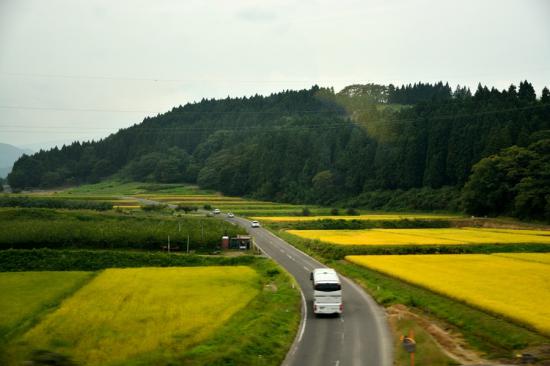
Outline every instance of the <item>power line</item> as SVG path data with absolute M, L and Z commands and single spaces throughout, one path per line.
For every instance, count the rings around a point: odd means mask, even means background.
M 472 113 L 452 114 L 404 119 L 395 118 L 391 119 L 379 119 L 368 121 L 355 121 L 348 118 L 335 121 L 317 123 L 297 124 L 281 124 L 274 126 L 266 124 L 261 124 L 238 126 L 225 126 L 221 125 L 207 126 L 185 126 L 145 127 L 138 125 L 136 131 L 145 132 L 172 132 L 176 133 L 199 132 L 206 132 L 219 130 L 228 131 L 259 130 L 269 132 L 273 132 L 287 130 L 308 130 L 326 128 L 330 129 L 354 126 L 368 127 L 368 123 L 397 124 L 407 124 L 429 120 L 438 120 L 461 119 L 489 115 L 527 110 L 541 108 L 550 107 L 550 104 L 540 104 L 516 108 L 499 109 Z M 46 126 L 24 126 L 16 124 L 10 124 L 6 125 L 0 124 L 0 128 L 8 128 L 3 131 L 17 132 L 23 132 L 30 130 L 38 130 L 51 131 L 67 129 L 107 131 L 112 128 L 104 127 Z M 114 127 L 120 130 L 127 129 L 134 126 L 126 127 Z
M 266 111 L 249 111 L 245 110 L 227 111 L 179 111 L 181 110 L 161 112 L 149 110 L 137 110 L 115 109 L 85 108 L 72 108 L 50 107 L 24 106 L 4 105 L 0 105 L 0 108 L 5 109 L 30 110 L 42 110 L 80 112 L 99 112 L 132 113 L 151 113 L 177 115 L 181 114 L 184 115 L 230 115 L 241 114 L 264 115 L 288 113 L 299 114 L 337 114 L 346 112 L 346 107 L 341 105 L 340 109 L 310 110 Z M 526 109 L 539 108 L 547 106 L 546 104 L 542 104 L 538 105 L 516 108 L 511 108 L 507 110 L 499 110 L 502 111 L 522 110 Z M 358 108 L 351 111 L 352 112 L 361 112 L 370 111 L 373 109 L 367 108 Z M 454 101 L 449 105 L 471 104 L 471 101 L 467 101 L 460 103 Z M 413 105 L 407 105 L 408 108 L 413 107 Z M 455 115 L 450 115 L 454 117 Z
M 328 78 L 316 77 L 318 78 L 292 79 L 275 79 L 265 80 L 243 79 L 211 78 L 173 78 L 151 77 L 120 76 L 116 75 L 88 75 L 36 73 L 12 72 L 1 72 L 0 76 L 5 77 L 34 78 L 48 78 L 69 79 L 127 81 L 150 82 L 159 83 L 163 82 L 170 83 L 222 82 L 235 83 L 269 84 L 272 83 L 317 83 L 322 81 L 330 83 L 339 82 L 344 82 L 353 84 L 357 84 L 359 79 L 363 82 L 377 82 L 373 79 L 362 77 L 352 77 L 340 78 L 336 77 Z M 443 80 L 456 78 L 498 76 L 504 73 L 496 70 L 492 72 L 437 75 L 427 75 L 426 78 Z M 404 75 L 394 74 L 386 74 L 376 73 L 382 79 L 402 79 Z M 514 74 L 517 75 L 525 75 L 525 70 L 513 70 L 511 71 L 506 71 L 506 75 Z M 548 66 L 534 68 L 529 68 L 529 72 L 538 71 L 545 71 L 550 70 Z
M 274 79 L 268 80 L 234 79 L 206 78 L 199 78 L 195 79 L 191 78 L 181 79 L 159 78 L 136 77 L 114 76 L 75 75 L 30 73 L 0 73 L 0 76 L 17 77 L 44 78 L 76 79 L 95 80 L 133 81 L 161 82 L 174 83 L 214 82 L 247 83 L 256 83 L 260 84 L 275 83 L 284 83 L 288 82 L 295 83 L 317 82 L 325 79 L 320 78 L 304 79 Z M 346 79 L 333 79 L 340 81 L 346 81 Z

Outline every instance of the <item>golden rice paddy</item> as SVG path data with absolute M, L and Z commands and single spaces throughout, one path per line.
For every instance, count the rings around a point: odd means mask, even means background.
M 510 258 L 518 260 L 528 261 L 541 263 L 550 265 L 550 255 L 546 253 L 498 253 L 492 255 L 506 258 Z M 550 281 L 550 277 L 548 280 Z
M 543 254 L 485 255 L 481 254 L 441 255 L 394 255 L 372 256 L 346 256 L 348 261 L 386 274 L 466 303 L 491 313 L 500 315 L 535 329 L 550 336 L 550 253 Z
M 403 219 L 414 220 L 436 220 L 455 219 L 461 216 L 439 215 L 404 214 L 399 215 L 389 214 L 365 214 L 363 215 L 357 215 L 349 216 L 345 215 L 337 216 L 283 216 L 261 217 L 256 217 L 253 219 L 261 219 L 265 221 L 278 222 L 302 222 L 322 220 L 360 220 L 383 221 L 385 220 L 390 221 L 405 220 Z
M 248 266 L 228 267 L 162 268 L 107 269 L 61 304 L 59 308 L 22 336 L 12 348 L 10 359 L 14 365 L 19 363 L 31 349 L 46 349 L 70 356 L 79 364 L 100 365 L 141 360 L 145 357 L 164 357 L 168 354 L 176 354 L 203 341 L 259 293 L 259 275 Z M 164 351 L 155 353 L 160 347 Z
M 288 230 L 288 233 L 304 238 L 342 245 L 457 245 L 480 244 L 510 244 L 529 243 L 550 244 L 550 236 L 546 235 L 547 231 L 540 231 L 540 235 L 533 232 L 526 234 L 522 232 L 525 230 L 511 230 L 504 233 L 482 228 L 447 228 L 445 229 L 379 229 L 357 230 Z

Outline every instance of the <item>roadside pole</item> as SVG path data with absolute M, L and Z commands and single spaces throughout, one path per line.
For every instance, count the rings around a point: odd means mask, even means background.
M 410 366 L 414 366 L 415 362 L 416 343 L 414 339 L 414 331 L 410 328 L 408 335 L 409 336 L 401 336 L 402 345 L 406 352 L 407 351 L 410 355 Z

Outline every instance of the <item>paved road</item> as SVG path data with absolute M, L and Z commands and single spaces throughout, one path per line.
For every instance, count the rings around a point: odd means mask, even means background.
M 393 364 L 392 343 L 389 330 L 383 310 L 359 287 L 348 279 L 342 276 L 344 311 L 343 316 L 317 318 L 312 314 L 313 300 L 311 284 L 309 274 L 313 268 L 326 267 L 319 262 L 310 257 L 263 228 L 250 228 L 250 221 L 240 218 L 226 219 L 240 225 L 248 230 L 264 253 L 280 264 L 295 277 L 301 288 L 305 303 L 301 325 L 296 340 L 288 354 L 283 366 L 389 366 Z

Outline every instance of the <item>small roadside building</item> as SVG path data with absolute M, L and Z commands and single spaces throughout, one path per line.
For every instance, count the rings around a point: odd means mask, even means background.
M 229 249 L 248 250 L 253 247 L 253 241 L 251 236 L 247 235 L 238 235 L 235 237 L 223 236 L 221 245 L 222 249 Z

